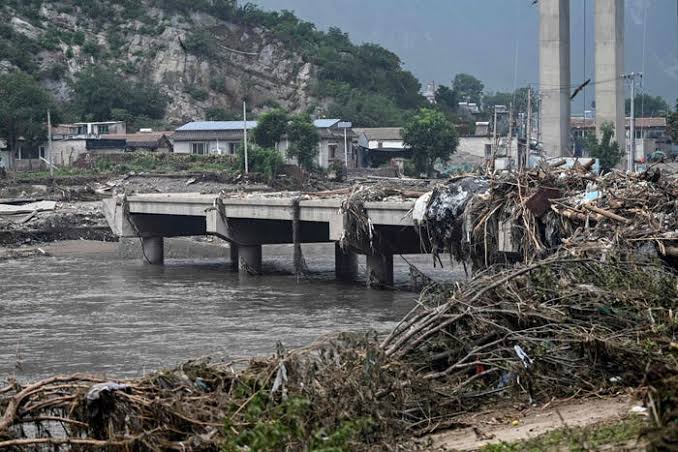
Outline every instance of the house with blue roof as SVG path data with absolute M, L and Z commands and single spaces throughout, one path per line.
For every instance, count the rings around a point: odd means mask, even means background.
M 244 137 L 244 129 L 251 133 L 257 125 L 257 121 L 194 121 L 177 128 L 174 135 L 174 152 L 187 154 L 206 155 L 210 154 L 235 155 Z M 317 165 L 325 169 L 334 161 L 344 161 L 344 129 L 339 127 L 341 120 L 337 119 L 315 119 L 314 124 L 320 134 L 319 150 L 317 158 Z M 351 129 L 347 129 L 347 152 L 349 160 L 349 167 L 356 167 L 357 153 L 353 151 L 352 141 L 354 135 Z M 287 158 L 286 151 L 290 145 L 285 137 L 277 147 L 288 163 L 297 163 L 292 159 Z

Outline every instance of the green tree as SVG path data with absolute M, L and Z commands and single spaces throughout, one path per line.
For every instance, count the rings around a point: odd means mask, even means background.
M 254 141 L 260 146 L 266 148 L 275 148 L 277 143 L 279 143 L 282 137 L 286 132 L 288 127 L 289 117 L 287 113 L 280 109 L 275 109 L 261 115 L 258 120 L 257 125 L 253 132 Z
M 678 100 L 677 98 L 676 103 L 675 111 L 668 116 L 667 121 L 667 132 L 671 137 L 674 144 L 678 144 Z
M 38 82 L 28 75 L 22 72 L 0 75 L 0 136 L 6 140 L 12 155 L 18 148 L 20 137 L 26 146 L 35 147 L 44 142 L 46 135 L 46 115 L 48 110 L 55 111 L 54 103 L 50 94 L 40 86 Z
M 662 117 L 666 116 L 670 109 L 668 103 L 660 96 L 653 96 L 646 94 L 639 94 L 635 96 L 634 106 L 635 110 L 634 113 L 636 117 Z M 625 99 L 625 112 L 627 116 L 630 116 L 631 110 L 631 99 Z
M 455 75 L 452 88 L 456 95 L 459 101 L 468 101 L 476 104 L 480 106 L 484 87 L 483 83 L 475 77 L 468 74 L 463 73 Z
M 314 160 L 318 152 L 318 145 L 320 137 L 318 132 L 310 118 L 306 115 L 295 115 L 290 120 L 287 131 L 288 138 L 290 142 L 290 146 L 287 152 L 288 156 L 296 158 L 299 165 L 306 169 L 312 169 Z
M 436 102 L 443 110 L 453 112 L 457 111 L 459 101 L 456 92 L 448 87 L 441 84 L 436 91 L 435 96 Z
M 432 109 L 424 108 L 406 124 L 403 130 L 404 143 L 413 150 L 413 160 L 417 171 L 431 176 L 433 172 L 433 165 L 437 160 L 446 161 L 452 153 L 456 151 L 458 140 L 454 125 L 440 112 Z
M 591 157 L 599 159 L 602 172 L 608 172 L 620 162 L 624 154 L 617 142 L 612 140 L 613 134 L 613 123 L 606 122 L 601 127 L 602 136 L 599 141 L 593 133 L 587 136 L 585 141 L 585 145 Z
M 153 119 L 163 118 L 168 101 L 167 98 L 153 82 L 143 81 L 132 83 L 126 80 L 109 68 L 101 66 L 90 66 L 79 73 L 73 85 L 73 108 L 77 115 L 86 120 L 103 121 L 111 119 L 114 110 L 119 117 L 125 111 L 132 117 L 147 117 Z

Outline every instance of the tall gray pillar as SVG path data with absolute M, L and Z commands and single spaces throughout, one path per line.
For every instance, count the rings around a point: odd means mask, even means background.
M 541 137 L 545 153 L 549 157 L 570 156 L 569 144 L 570 132 L 570 87 L 571 83 L 570 64 L 570 0 L 539 0 L 540 28 L 539 36 L 540 44 L 539 58 L 540 62 L 540 83 L 539 92 L 541 99 L 540 117 Z
M 336 278 L 342 280 L 352 280 L 356 278 L 358 267 L 358 259 L 357 254 L 348 249 L 344 249 L 337 243 L 335 243 L 335 270 Z
M 230 258 L 230 263 L 233 270 L 237 270 L 239 267 L 239 250 L 238 245 L 232 242 L 230 244 L 229 242 Z
M 601 137 L 601 128 L 603 124 L 608 123 L 612 125 L 615 138 L 620 145 L 622 150 L 626 152 L 625 127 L 625 102 L 623 73 L 624 69 L 624 0 L 595 0 L 595 37 L 596 125 L 597 135 Z
M 393 287 L 394 282 L 393 255 L 389 254 L 387 255 L 376 254 L 374 255 L 368 254 L 367 259 L 368 287 L 373 288 L 389 288 Z
M 262 272 L 262 245 L 238 245 L 239 261 L 239 271 L 241 274 L 258 275 Z
M 144 261 L 145 263 L 153 265 L 164 265 L 164 242 L 163 237 L 142 237 L 142 246 Z

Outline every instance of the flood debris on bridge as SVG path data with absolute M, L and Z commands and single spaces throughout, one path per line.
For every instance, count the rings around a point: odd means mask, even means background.
M 482 269 L 495 264 L 520 261 L 530 263 L 564 249 L 574 255 L 603 254 L 612 250 L 676 261 L 678 257 L 678 178 L 652 170 L 641 174 L 608 173 L 602 176 L 594 176 L 582 167 L 566 170 L 545 167 L 522 173 L 508 173 L 495 176 L 461 176 L 438 186 L 417 201 L 424 206 L 414 213 L 421 235 L 431 242 L 434 255 L 448 253 L 456 262 L 471 263 L 475 269 Z

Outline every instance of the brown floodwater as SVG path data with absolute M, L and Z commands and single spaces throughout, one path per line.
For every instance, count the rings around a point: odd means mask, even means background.
M 311 274 L 300 279 L 290 274 L 292 257 L 290 246 L 264 247 L 264 277 L 244 277 L 232 272 L 225 262 L 198 260 L 168 260 L 164 267 L 147 266 L 133 260 L 99 259 L 92 257 L 42 257 L 3 261 L 0 276 L 0 381 L 14 374 L 21 379 L 33 379 L 57 373 L 89 372 L 117 376 L 135 376 L 190 359 L 209 355 L 221 360 L 270 354 L 278 341 L 289 347 L 305 346 L 324 335 L 340 332 L 389 331 L 412 307 L 418 294 L 408 289 L 408 266 L 401 258 L 395 258 L 397 289 L 393 291 L 366 290 L 362 282 L 342 283 L 334 281 L 332 245 L 311 245 L 303 249 Z M 408 256 L 409 260 L 438 278 L 459 277 L 459 271 L 431 270 L 427 256 Z

